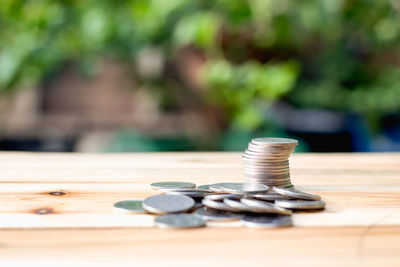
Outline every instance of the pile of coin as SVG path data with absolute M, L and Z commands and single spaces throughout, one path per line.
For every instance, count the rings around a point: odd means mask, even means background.
M 289 188 L 293 187 L 290 179 L 289 162 L 289 156 L 295 150 L 295 146 L 298 144 L 298 140 L 283 138 L 254 138 L 248 145 L 247 149 L 243 154 L 245 182 L 249 183 L 262 184 L 269 186 L 272 186 Z
M 151 196 L 143 200 L 128 200 L 115 203 L 114 206 L 117 210 L 134 213 L 147 213 L 159 215 L 154 220 L 155 226 L 163 228 L 190 228 L 206 226 L 207 221 L 219 221 L 240 220 L 244 226 L 255 228 L 265 228 L 286 227 L 294 225 L 291 216 L 293 212 L 304 210 L 319 210 L 324 208 L 325 204 L 320 197 L 314 194 L 299 191 L 292 188 L 272 187 L 263 184 L 247 183 L 221 183 L 198 186 L 192 183 L 176 182 L 162 182 L 150 184 L 152 188 L 163 194 Z

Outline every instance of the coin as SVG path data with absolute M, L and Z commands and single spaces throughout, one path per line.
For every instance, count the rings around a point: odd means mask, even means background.
M 220 183 L 220 188 L 223 192 L 236 193 L 257 193 L 264 192 L 268 191 L 269 187 L 265 185 L 252 183 L 253 184 L 243 183 L 222 183 L 221 185 Z
M 162 194 L 164 195 L 157 195 L 146 198 L 143 202 L 143 207 L 147 212 L 159 214 L 182 212 L 186 211 L 190 209 L 194 206 L 195 202 L 192 198 L 184 195 Z
M 165 215 L 159 216 L 154 219 L 154 222 L 157 227 L 164 228 L 194 228 L 201 227 L 205 226 L 206 222 L 203 218 L 194 214 L 169 214 Z
M 209 194 L 208 193 L 203 191 L 191 190 L 182 191 L 184 190 L 180 191 L 174 191 L 168 192 L 168 194 L 183 195 L 185 195 L 194 198 L 200 198 L 204 197 Z
M 243 195 L 241 194 L 234 194 L 224 193 L 222 194 L 208 195 L 204 198 L 217 201 L 221 200 L 221 201 L 226 198 L 236 199 L 240 199 Z
M 209 184 L 205 184 L 207 185 L 202 185 L 197 187 L 196 189 L 202 191 L 208 192 L 212 192 L 212 191 Z
M 121 211 L 131 213 L 144 213 L 145 211 L 142 206 L 142 200 L 124 200 L 126 201 L 121 201 L 116 203 L 113 205 L 115 209 Z
M 245 215 L 241 220 L 242 224 L 248 227 L 253 228 L 271 228 L 284 227 L 288 227 L 293 225 L 293 222 L 291 216 L 279 215 L 271 216 Z
M 256 138 L 252 139 L 251 143 L 258 145 L 291 145 L 296 146 L 298 143 L 298 141 L 294 139 L 284 138 L 277 138 L 266 137 L 262 138 Z
M 226 204 L 222 202 L 205 198 L 202 201 L 203 205 L 207 206 L 206 207 L 215 209 L 219 210 L 235 212 L 240 211 L 240 210 L 229 206 Z
M 243 198 L 240 201 L 244 204 L 253 208 L 259 212 L 271 213 L 276 214 L 288 215 L 292 214 L 292 212 L 281 207 L 279 207 L 271 203 L 265 201 L 253 199 L 249 199 Z
M 254 198 L 267 201 L 284 200 L 292 199 L 290 197 L 286 196 L 273 192 L 267 192 L 269 193 L 264 193 L 252 195 L 252 198 Z
M 237 220 L 243 217 L 243 215 L 239 213 L 233 213 L 231 212 L 218 210 L 210 208 L 199 208 L 201 209 L 197 209 L 194 213 L 201 217 L 205 220 L 210 221 L 228 221 Z
M 261 146 L 257 145 L 249 144 L 248 148 L 245 151 L 245 153 L 249 155 L 262 156 L 287 156 L 295 150 L 293 148 L 289 149 L 278 149 L 272 150 L 268 147 Z
M 209 187 L 213 192 L 217 192 L 218 193 L 223 192 L 221 188 L 221 185 L 225 184 L 223 183 L 216 183 L 214 184 L 210 184 Z
M 283 195 L 298 199 L 313 200 L 319 200 L 322 198 L 319 196 L 311 193 L 305 192 L 303 192 L 299 190 L 293 189 L 286 189 L 277 187 L 273 187 L 272 190 L 282 195 Z
M 311 209 L 322 209 L 326 206 L 324 201 L 316 200 L 276 200 L 275 203 L 278 206 L 283 208 L 292 209 L 308 210 Z
M 239 210 L 243 212 L 250 212 L 254 210 L 250 207 L 237 200 L 233 199 L 226 198 L 223 200 L 224 204 L 225 204 L 235 209 Z
M 184 189 L 195 188 L 196 186 L 195 184 L 186 182 L 156 182 L 158 183 L 153 183 L 151 184 L 151 188 L 155 190 L 164 191 L 180 189 Z

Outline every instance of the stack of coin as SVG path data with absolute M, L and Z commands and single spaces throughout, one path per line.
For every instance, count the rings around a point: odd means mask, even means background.
M 258 184 L 262 184 L 270 186 L 282 187 L 289 188 L 293 187 L 290 179 L 289 162 L 288 160 L 291 153 L 295 151 L 295 147 L 298 143 L 298 140 L 283 138 L 254 138 L 249 144 L 247 149 L 243 155 L 245 180 L 247 183 Z

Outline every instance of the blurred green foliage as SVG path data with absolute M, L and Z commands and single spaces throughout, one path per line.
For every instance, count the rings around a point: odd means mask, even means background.
M 244 129 L 254 129 L 263 125 L 265 108 L 278 99 L 284 99 L 299 107 L 314 107 L 360 113 L 370 118 L 377 118 L 391 112 L 398 112 L 400 107 L 400 56 L 399 52 L 400 24 L 400 5 L 395 1 L 384 0 L 380 1 L 308 0 L 300 1 L 278 0 L 202 0 L 196 1 L 174 0 L 127 0 L 117 1 L 95 0 L 80 1 L 70 0 L 59 1 L 43 0 L 2 0 L 0 6 L 0 90 L 7 91 L 27 85 L 40 83 L 44 78 L 59 70 L 67 61 L 79 64 L 83 71 L 90 73 L 96 71 L 96 62 L 100 57 L 111 56 L 132 63 L 142 48 L 150 46 L 159 48 L 167 59 L 176 56 L 175 52 L 186 45 L 195 46 L 206 58 L 202 76 L 207 89 L 206 100 L 225 108 L 232 123 Z M 163 87 L 166 74 L 155 79 Z

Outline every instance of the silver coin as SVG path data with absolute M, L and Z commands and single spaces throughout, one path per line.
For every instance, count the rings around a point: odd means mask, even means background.
M 200 191 L 211 192 L 213 192 L 212 189 L 211 189 L 209 184 L 205 184 L 207 185 L 202 185 L 197 187 L 196 189 Z
M 274 182 L 290 182 L 290 177 L 282 178 L 255 178 L 245 175 L 245 179 L 248 180 L 254 181 L 255 182 L 259 181 Z
M 187 189 L 194 188 L 197 186 L 193 183 L 183 182 L 156 182 L 158 183 L 153 183 L 150 185 L 152 189 L 162 191 L 174 190 L 181 189 Z
M 249 175 L 250 176 L 266 178 L 285 178 L 290 175 L 290 171 L 281 172 L 269 170 L 255 169 L 250 169 L 244 168 L 243 171 L 244 173 Z
M 283 149 L 271 150 L 270 148 L 256 145 L 250 144 L 245 152 L 246 154 L 251 155 L 262 157 L 280 156 L 284 156 L 288 158 L 292 152 L 296 151 L 295 150 L 294 148 L 288 149 Z
M 121 211 L 131 213 L 143 213 L 147 212 L 143 209 L 142 204 L 143 201 L 141 200 L 124 200 L 126 201 L 121 201 L 116 203 L 113 205 L 115 209 Z
M 287 166 L 283 166 L 278 168 L 278 167 L 271 168 L 269 167 L 265 167 L 261 165 L 252 165 L 244 164 L 243 167 L 246 171 L 246 169 L 251 170 L 263 171 L 272 172 L 289 172 L 290 170 L 291 169 Z
M 235 209 L 237 209 L 243 212 L 252 212 L 253 210 L 252 208 L 244 204 L 238 200 L 226 198 L 223 201 L 225 204 Z
M 204 197 L 209 194 L 203 191 L 192 190 L 188 190 L 186 191 L 174 191 L 168 192 L 168 194 L 183 195 L 185 195 L 194 198 L 200 198 Z
M 290 179 L 290 175 L 277 175 L 259 174 L 252 174 L 245 172 L 244 175 L 247 178 L 252 179 L 269 180 L 279 180 Z
M 236 193 L 244 194 L 245 193 L 256 193 L 265 192 L 269 190 L 269 187 L 265 185 L 252 183 L 253 184 L 243 183 L 225 183 L 220 185 L 220 187 L 223 192 Z
M 251 170 L 244 168 L 244 173 L 249 175 L 250 176 L 266 178 L 285 178 L 288 176 L 290 176 L 290 172 L 289 171 L 283 172 L 277 172 L 258 170 Z
M 291 199 L 290 197 L 286 196 L 273 192 L 267 192 L 269 193 L 265 193 L 252 195 L 252 198 L 254 198 L 267 201 L 283 200 L 287 200 Z
M 272 168 L 275 168 L 283 166 L 288 166 L 289 164 L 289 160 L 287 159 L 278 161 L 276 160 L 270 161 L 267 159 L 261 157 L 259 158 L 255 158 L 251 160 L 249 159 L 244 159 L 244 163 L 248 165 L 254 165 L 258 166 L 260 165 Z M 245 154 L 241 155 L 243 156 L 247 155 Z
M 217 183 L 213 184 L 210 184 L 209 187 L 213 192 L 221 193 L 223 192 L 221 188 L 221 185 L 225 184 L 223 183 Z
M 245 153 L 241 156 L 247 159 L 253 160 L 256 161 L 266 161 L 270 162 L 277 161 L 283 161 L 288 160 L 288 156 L 271 156 L 273 155 L 268 156 L 264 155 L 265 156 L 258 156 Z
M 184 195 L 162 194 L 164 195 L 157 195 L 146 198 L 143 202 L 143 207 L 147 212 L 159 214 L 182 212 L 186 211 L 190 209 L 194 206 L 195 202 L 192 198 Z
M 226 198 L 237 199 L 239 199 L 244 195 L 240 194 L 234 194 L 222 193 L 224 194 L 220 194 L 208 195 L 204 197 L 207 199 L 208 199 L 216 201 L 221 201 Z
M 166 214 L 168 215 L 159 216 L 154 219 L 154 222 L 157 227 L 164 228 L 194 228 L 201 227 L 205 226 L 206 222 L 203 218 L 194 214 Z
M 254 164 L 258 164 L 269 165 L 273 166 L 276 162 L 276 165 L 279 165 L 283 162 L 288 161 L 288 158 L 284 159 L 274 158 L 263 158 L 247 156 L 248 155 L 244 154 L 243 153 L 242 158 L 245 163 Z
M 316 200 L 276 200 L 275 203 L 278 206 L 283 208 L 292 209 L 306 210 L 313 209 L 322 209 L 326 206 L 324 201 Z
M 250 177 L 259 178 L 280 179 L 288 178 L 290 177 L 290 173 L 289 172 L 283 173 L 275 173 L 259 171 L 250 171 L 245 169 L 244 172 L 245 175 Z
M 294 139 L 284 138 L 277 138 L 266 137 L 262 138 L 255 138 L 251 140 L 251 143 L 258 145 L 291 145 L 296 146 L 298 143 L 298 141 Z
M 249 169 L 263 170 L 272 171 L 277 171 L 279 172 L 286 171 L 290 170 L 289 165 L 279 166 L 272 166 L 274 167 L 259 165 L 244 164 L 243 167 Z
M 202 208 L 205 206 L 200 202 L 195 202 L 195 204 L 192 208 L 191 210 L 195 210 L 201 208 Z
M 256 180 L 250 179 L 246 177 L 245 180 L 248 183 L 264 184 L 265 185 L 275 187 L 273 186 L 278 186 L 287 185 L 291 184 L 291 180 L 279 181 L 263 180 L 259 179 Z
M 286 146 L 287 145 L 282 146 L 282 145 L 277 146 L 265 145 L 258 145 L 250 142 L 248 145 L 247 149 L 246 151 L 250 150 L 250 152 L 252 148 L 255 148 L 256 150 L 255 152 L 262 153 L 262 152 L 273 153 L 291 153 L 288 151 L 293 151 L 295 148 L 295 146 L 290 146 L 292 145 Z M 260 150 L 260 152 L 258 151 L 257 150 Z
M 265 201 L 253 199 L 249 199 L 243 198 L 240 201 L 244 204 L 251 207 L 259 212 L 269 213 L 285 215 L 289 215 L 293 213 L 291 211 L 275 205 L 271 203 Z
M 246 154 L 263 157 L 267 156 L 288 156 L 295 150 L 293 149 L 281 149 L 271 150 L 270 148 L 256 145 L 249 144 L 248 148 L 245 151 Z
M 243 215 L 239 213 L 235 213 L 224 211 L 214 209 L 206 208 L 201 208 L 197 210 L 194 213 L 201 217 L 205 220 L 210 221 L 228 221 L 237 220 L 243 217 Z
M 286 189 L 278 187 L 273 187 L 272 190 L 280 194 L 294 198 L 298 199 L 311 200 L 321 200 L 321 197 L 317 195 L 311 193 L 305 192 L 299 190 L 293 189 Z
M 241 211 L 239 209 L 233 208 L 222 202 L 205 198 L 202 201 L 203 205 L 207 206 L 206 207 L 215 209 L 219 210 L 235 212 Z
M 293 225 L 293 222 L 291 216 L 280 215 L 276 216 L 264 216 L 250 215 L 246 215 L 248 216 L 244 216 L 241 220 L 242 224 L 248 227 L 253 228 L 273 228 L 284 227 L 288 227 Z

